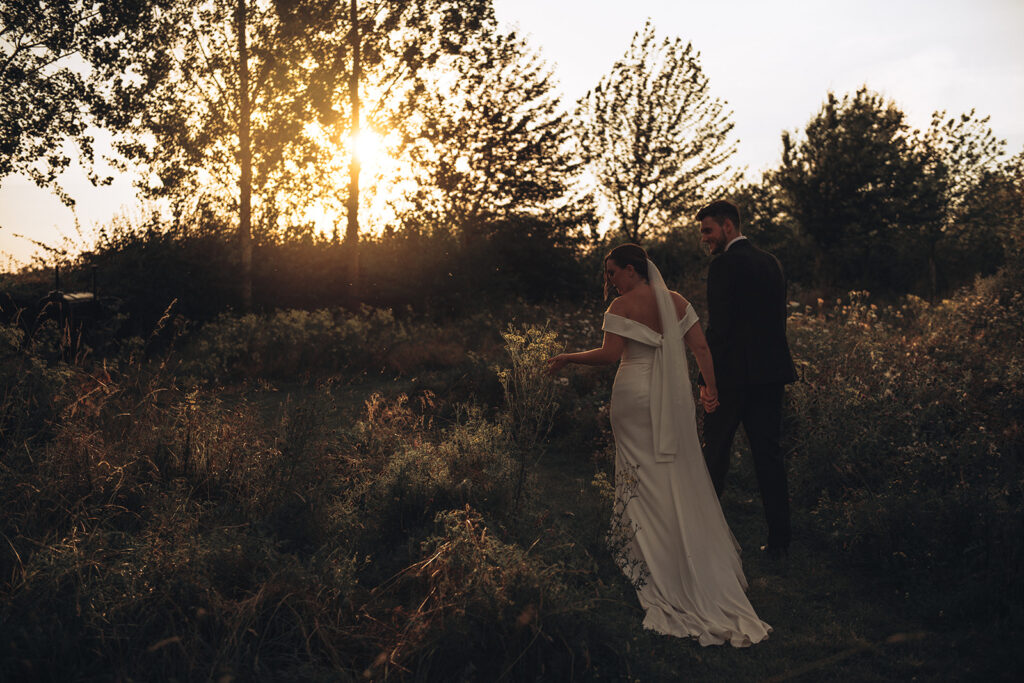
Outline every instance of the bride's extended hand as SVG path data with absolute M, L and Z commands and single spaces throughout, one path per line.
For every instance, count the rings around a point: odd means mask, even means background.
M 547 370 L 548 374 L 553 375 L 560 371 L 569 361 L 567 354 L 560 354 L 547 360 Z

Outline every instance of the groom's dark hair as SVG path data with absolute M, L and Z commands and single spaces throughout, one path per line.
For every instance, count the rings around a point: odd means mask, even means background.
M 701 221 L 705 218 L 713 218 L 720 226 L 724 219 L 729 219 L 733 224 L 739 233 L 741 229 L 741 223 L 739 209 L 735 204 L 727 200 L 717 200 L 700 209 L 696 215 L 696 221 Z

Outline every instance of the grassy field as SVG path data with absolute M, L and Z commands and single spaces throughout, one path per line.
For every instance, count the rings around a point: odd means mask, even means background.
M 795 304 L 789 330 L 803 379 L 788 394 L 787 439 L 795 512 L 793 553 L 783 565 L 758 557 L 765 523 L 742 438 L 723 507 L 743 550 L 751 602 L 775 630 L 769 640 L 750 649 L 709 648 L 643 631 L 634 593 L 614 564 L 606 539 L 612 459 L 605 407 L 614 370 L 582 369 L 553 384 L 543 377 L 539 360 L 564 344 L 576 349 L 597 342 L 600 311 L 525 307 L 443 323 L 399 319 L 382 311 L 284 311 L 261 316 L 225 316 L 196 330 L 125 341 L 116 355 L 60 363 L 60 331 L 42 329 L 27 339 L 16 327 L 4 327 L 0 507 L 0 677 L 4 680 L 438 680 L 1013 680 L 1020 667 L 1021 605 L 1024 376 L 1019 277 L 1003 273 L 946 302 L 874 306 L 863 293 L 839 302 Z

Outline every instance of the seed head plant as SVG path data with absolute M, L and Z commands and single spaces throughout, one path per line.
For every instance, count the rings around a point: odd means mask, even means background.
M 546 327 L 528 326 L 520 331 L 511 325 L 502 334 L 512 367 L 497 370 L 504 393 L 506 425 L 519 466 L 514 499 L 517 503 L 522 493 L 530 465 L 543 454 L 544 443 L 552 428 L 559 405 L 557 401 L 558 385 L 546 371 L 546 360 L 561 351 L 556 333 Z

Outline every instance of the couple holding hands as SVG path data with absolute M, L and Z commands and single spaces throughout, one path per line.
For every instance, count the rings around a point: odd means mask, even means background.
M 766 515 L 769 536 L 764 551 L 775 560 L 786 556 L 790 541 L 790 515 L 786 473 L 780 443 L 784 386 L 797 378 L 786 338 L 786 283 L 777 258 L 757 248 L 742 235 L 739 211 L 732 203 L 721 199 L 698 211 L 701 239 L 713 256 L 707 279 L 708 322 L 706 336 L 691 305 L 679 293 L 669 290 L 657 268 L 639 245 L 623 243 L 605 257 L 606 295 L 611 287 L 618 293 L 604 315 L 602 347 L 587 351 L 561 354 L 547 361 L 552 374 L 570 363 L 601 365 L 620 362 L 611 394 L 610 417 L 616 448 L 616 486 L 632 536 L 619 564 L 637 588 L 646 627 L 667 635 L 696 638 L 701 645 L 749 646 L 766 638 L 772 627 L 759 619 L 745 594 L 747 584 L 739 558 L 739 546 L 727 525 L 719 502 L 730 461 L 733 438 L 741 423 L 748 437 Z M 700 398 L 704 411 L 703 446 L 698 430 L 684 346 L 691 350 L 700 370 Z

